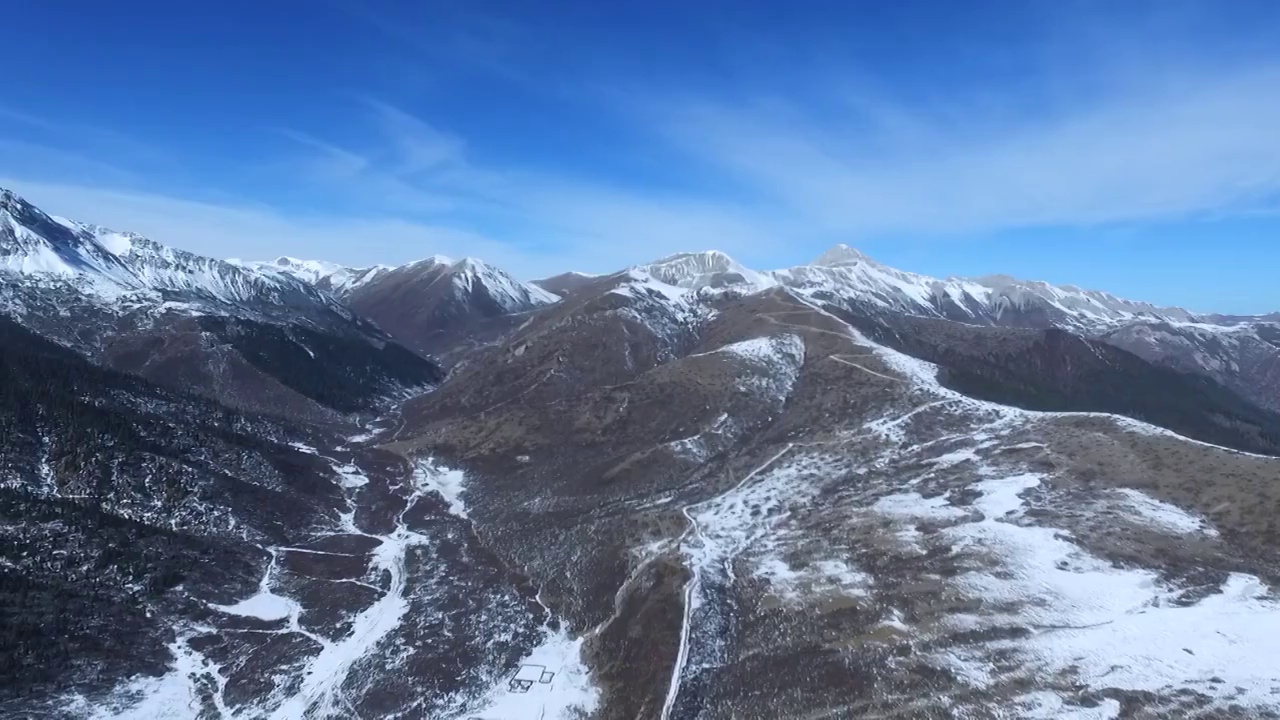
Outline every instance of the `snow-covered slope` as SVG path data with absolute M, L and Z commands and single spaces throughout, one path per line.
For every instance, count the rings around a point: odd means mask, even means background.
M 286 256 L 282 256 L 273 261 L 240 263 L 250 267 L 281 272 L 290 275 L 339 296 L 353 288 L 376 277 L 380 273 L 392 267 L 380 265 L 362 268 L 352 268 L 321 261 L 302 260 Z
M 107 366 L 140 375 L 167 387 L 202 393 L 241 409 L 322 419 L 333 413 L 366 409 L 409 387 L 422 387 L 438 380 L 438 367 L 391 342 L 391 338 L 326 292 L 287 272 L 206 257 L 163 245 L 142 236 L 51 216 L 11 192 L 0 190 L 0 314 L 7 314 L 30 329 Z
M 1105 341 L 1153 362 L 1185 372 L 1207 375 L 1240 395 L 1267 409 L 1280 412 L 1280 323 L 1261 319 L 1251 322 L 1234 322 L 1218 325 L 1201 322 L 1171 322 L 1145 321 L 1126 324 L 1102 336 Z
M 375 280 L 395 267 L 386 265 L 377 265 L 366 267 L 354 268 L 324 261 L 306 260 L 286 256 L 282 256 L 272 261 L 252 261 L 230 260 L 232 262 L 260 270 L 268 270 L 287 274 L 340 298 L 357 288 Z M 441 257 L 432 260 L 448 261 Z
M 477 259 L 468 257 L 451 264 L 444 272 L 453 286 L 461 294 L 483 293 L 508 313 L 520 312 L 540 306 L 557 302 L 559 297 L 535 285 L 519 281 L 506 272 Z
M 305 318 L 320 325 L 327 320 L 350 321 L 350 314 L 338 303 L 291 275 L 260 270 L 164 246 L 134 233 L 122 232 L 50 216 L 9 191 L 0 190 L 0 273 L 9 277 L 3 284 L 6 304 L 20 316 L 25 296 L 34 292 L 68 292 L 85 302 L 121 312 L 148 307 L 192 314 L 225 314 L 258 318 L 284 316 Z
M 1109 293 L 998 275 L 972 279 L 960 278 L 939 279 L 889 268 L 846 246 L 837 246 L 811 265 L 772 273 L 781 283 L 813 297 L 859 312 L 884 310 L 971 324 L 1018 328 L 1061 328 L 1085 336 L 1097 338 L 1163 366 L 1211 378 L 1261 407 L 1280 412 L 1280 325 L 1273 318 L 1221 317 L 1121 298 Z

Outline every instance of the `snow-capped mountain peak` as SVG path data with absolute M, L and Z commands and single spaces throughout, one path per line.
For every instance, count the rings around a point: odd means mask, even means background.
M 533 284 L 521 282 L 504 271 L 475 258 L 465 257 L 449 265 L 447 271 L 454 286 L 461 292 L 468 293 L 482 291 L 506 312 L 520 312 L 531 308 L 556 302 L 560 299 L 553 294 Z
M 860 251 L 845 244 L 839 244 L 824 253 L 811 263 L 811 265 L 830 267 L 836 267 L 867 262 L 874 263 L 870 258 Z
M 56 220 L 10 191 L 0 189 L 0 269 L 27 275 L 74 280 L 85 278 L 106 280 L 129 289 L 141 288 L 140 281 L 118 256 L 106 247 L 92 234 Z
M 431 256 L 410 262 L 401 266 L 384 266 L 392 269 L 405 268 L 428 268 L 440 266 L 452 266 L 460 262 L 451 257 L 439 254 L 436 254 Z M 465 261 L 471 258 L 464 258 Z
M 443 256 L 436 256 L 428 260 L 440 264 L 448 264 L 452 272 L 463 273 L 483 273 L 489 271 L 490 267 L 485 263 L 477 258 L 468 256 L 455 261 L 451 261 Z
M 321 278 L 342 271 L 351 272 L 355 269 L 328 262 L 301 259 L 287 256 L 282 256 L 269 263 L 263 263 L 262 266 L 278 268 L 282 271 L 287 272 L 296 276 L 309 279 L 313 282 Z
M 778 283 L 767 275 L 750 269 L 736 261 L 727 254 L 716 250 L 694 253 L 678 253 L 633 269 L 667 285 L 694 290 L 734 286 L 745 286 L 761 291 Z
M 322 290 L 340 297 L 385 272 L 392 270 L 392 266 L 380 265 L 356 268 L 325 261 L 309 260 L 286 256 L 282 256 L 273 261 L 230 261 L 252 268 L 283 273 Z

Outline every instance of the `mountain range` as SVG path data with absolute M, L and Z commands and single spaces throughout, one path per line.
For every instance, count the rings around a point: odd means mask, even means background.
M 1280 536 L 1280 316 L 1219 316 L 1006 276 L 937 279 L 888 267 L 843 244 L 793 269 L 756 271 L 719 252 L 683 253 L 602 276 L 570 273 L 528 283 L 473 257 L 355 268 L 308 260 L 216 260 L 137 236 L 55 217 L 0 190 L 0 634 L 0 718 L 524 718 L 1109 717 L 1280 718 L 1272 648 L 1280 636 Z

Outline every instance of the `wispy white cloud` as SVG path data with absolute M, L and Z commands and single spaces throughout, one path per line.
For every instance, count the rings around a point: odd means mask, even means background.
M 652 99 L 634 113 L 653 132 L 653 139 L 689 161 L 670 170 L 674 177 L 696 166 L 708 177 L 699 191 L 640 189 L 615 178 L 563 176 L 550 171 L 478 166 L 469 159 L 464 141 L 388 104 L 373 105 L 376 126 L 390 152 L 367 164 L 369 174 L 456 197 L 461 206 L 484 209 L 519 226 L 523 237 L 552 238 L 547 250 L 594 269 L 610 261 L 616 266 L 683 249 L 718 247 L 764 263 L 795 261 L 784 250 L 797 244 L 805 257 L 833 238 L 855 242 L 906 236 L 954 237 L 1033 227 L 1086 227 L 1133 222 L 1179 220 L 1199 215 L 1253 212 L 1280 194 L 1280 64 L 1255 66 L 1155 79 L 1147 87 L 1127 80 L 1123 90 L 1035 111 L 1011 107 L 1017 98 L 916 108 L 844 89 L 824 99 L 773 97 L 734 102 L 694 99 Z
M 785 112 L 753 106 L 691 103 L 661 119 L 668 136 L 692 156 L 742 185 L 804 227 L 819 227 L 861 238 L 903 233 L 951 235 L 1038 226 L 1074 226 L 1133 221 L 1174 220 L 1202 213 L 1245 210 L 1280 193 L 1280 136 L 1273 130 L 1280 121 L 1280 65 L 1185 78 L 1177 87 L 1150 88 L 1099 100 L 1025 122 L 1011 122 L 1007 111 L 986 114 L 953 112 L 945 123 L 896 107 L 872 106 L 866 113 L 813 117 L 792 106 Z M 899 142 L 903 135 L 915 138 L 911 144 Z
M 605 271 L 682 250 L 720 248 L 760 266 L 804 260 L 833 240 L 860 242 L 903 236 L 943 238 L 1036 227 L 1085 227 L 1260 211 L 1280 192 L 1280 65 L 1256 64 L 1143 78 L 1128 73 L 1122 88 L 1034 109 L 1018 106 L 1022 98 L 987 95 L 979 102 L 955 93 L 927 108 L 840 86 L 822 97 L 783 93 L 731 99 L 663 94 L 628 95 L 626 138 L 642 131 L 663 154 L 678 159 L 663 177 L 640 184 L 620 173 L 569 173 L 558 167 L 529 167 L 519 158 L 481 162 L 463 128 L 444 128 L 390 103 L 361 98 L 366 123 L 358 147 L 292 130 L 288 181 L 308 184 L 320 199 L 307 214 L 235 201 L 213 203 L 75 182 L 34 182 L 32 177 L 0 180 L 59 214 L 146 233 L 163 241 L 213 255 L 293 254 L 351 263 L 404 261 L 435 253 L 482 256 L 530 277 L 570 268 Z M 699 182 L 680 182 L 696 170 Z M 342 198 L 331 209 L 323 198 Z
M 463 169 L 466 165 L 464 140 L 444 131 L 392 105 L 378 100 L 368 99 L 366 103 L 372 111 L 376 127 L 383 137 L 390 142 L 391 171 L 398 175 L 413 176 L 429 173 L 435 174 Z
M 94 154 L 106 156 L 127 156 L 138 162 L 163 165 L 171 162 L 168 154 L 153 145 L 112 129 L 73 120 L 55 119 L 18 110 L 13 108 L 0 106 L 0 133 L 24 138 L 24 142 L 32 146 L 39 146 L 51 153 L 60 153 L 66 155 L 78 154 L 88 162 Z M 27 133 L 15 132 L 20 128 L 35 131 L 35 137 L 26 137 Z M 104 162 L 93 160 L 100 164 Z
M 29 178 L 74 177 L 107 185 L 125 185 L 135 182 L 137 178 L 133 172 L 110 163 L 101 161 L 87 154 L 72 150 L 24 140 L 0 139 L 0 167 L 32 169 Z
M 488 236 L 523 249 L 522 253 L 555 256 L 563 265 L 585 270 L 608 271 L 683 250 L 717 247 L 731 252 L 754 253 L 771 237 L 764 221 L 747 207 L 717 199 L 644 190 L 607 178 L 587 178 L 511 165 L 491 166 L 478 164 L 468 156 L 466 141 L 388 103 L 369 101 L 372 144 L 359 150 L 340 148 L 302 135 L 297 138 L 318 152 L 317 158 L 342 168 L 342 173 L 317 176 L 333 188 L 362 188 L 383 212 L 414 215 L 441 208 L 425 206 L 422 197 L 448 202 L 452 223 L 473 229 L 484 228 Z

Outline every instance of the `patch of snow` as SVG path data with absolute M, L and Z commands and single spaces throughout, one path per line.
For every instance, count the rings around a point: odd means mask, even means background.
M 722 446 L 725 440 L 735 435 L 734 423 L 730 422 L 728 413 L 722 413 L 709 427 L 689 437 L 666 443 L 666 447 L 676 456 L 691 459 L 698 462 L 703 462 Z
M 804 360 L 804 342 L 798 335 L 787 333 L 781 334 L 758 337 L 724 346 L 717 351 L 733 354 L 761 364 L 771 364 L 787 360 L 791 365 Z
M 1023 495 L 1039 488 L 1039 476 L 1021 475 L 983 481 L 976 486 L 983 494 L 974 504 L 985 518 L 945 529 L 959 556 L 972 558 L 971 569 L 955 578 L 956 587 L 983 603 L 988 614 L 957 617 L 964 628 L 1023 627 L 1033 631 L 1028 638 L 990 641 L 985 647 L 1008 655 L 995 666 L 973 668 L 974 675 L 1030 672 L 1043 679 L 1067 676 L 1089 688 L 1172 693 L 1190 686 L 1220 702 L 1269 709 L 1280 705 L 1280 691 L 1271 659 L 1280 637 L 1280 605 L 1267 585 L 1255 577 L 1234 572 L 1218 592 L 1188 606 L 1175 601 L 1178 591 L 1163 584 L 1158 574 L 1150 570 L 1119 568 L 1082 550 L 1063 530 L 1027 524 Z M 1058 707 L 1039 695 L 1037 700 L 1051 710 Z M 1159 508 L 1161 519 L 1169 520 L 1167 508 Z
M 111 698 L 90 703 L 87 699 L 77 696 L 68 700 L 66 710 L 75 716 L 93 720 L 155 720 L 159 718 L 197 718 L 201 698 L 209 691 L 220 718 L 231 718 L 236 716 L 223 699 L 222 689 L 226 682 L 220 673 L 218 666 L 189 645 L 190 638 L 206 629 L 196 628 L 179 634 L 167 647 L 174 659 L 170 671 L 158 677 L 138 677 L 114 692 Z M 208 683 L 199 682 L 206 679 Z
M 118 257 L 127 255 L 133 250 L 133 238 L 130 234 L 111 231 L 107 231 L 96 234 L 97 241 L 110 252 Z
M 899 519 L 908 520 L 935 521 L 950 520 L 967 516 L 967 512 L 960 508 L 953 506 L 945 495 L 925 498 L 920 493 L 910 492 L 885 496 L 878 499 L 871 509 L 876 513 Z
M 343 464 L 333 463 L 333 468 L 339 477 L 339 483 L 343 488 L 352 489 L 361 487 L 366 485 L 370 482 L 367 477 L 358 467 L 353 464 Z
M 951 398 L 920 404 L 905 415 L 888 415 L 874 421 L 867 422 L 864 426 L 867 431 L 880 436 L 889 442 L 901 444 L 906 441 L 905 427 L 920 415 L 952 402 Z
M 828 595 L 867 596 L 874 581 L 871 576 L 854 568 L 842 559 L 826 559 L 814 561 L 802 568 L 794 568 L 779 556 L 768 556 L 755 568 L 754 576 L 768 582 L 772 594 L 792 604 L 807 600 L 819 600 Z
M 253 596 L 231 605 L 223 605 L 209 604 L 210 608 L 223 613 L 246 617 L 253 617 L 270 621 L 282 620 L 288 618 L 296 619 L 301 610 L 300 606 L 292 599 L 272 593 L 272 588 L 278 568 L 279 550 L 270 547 L 270 561 L 260 581 L 258 590 Z
M 1121 705 L 1118 700 L 1107 698 L 1093 707 L 1066 704 L 1060 696 L 1052 692 L 1042 691 L 1027 694 L 1017 698 L 1019 716 L 1028 720 L 1110 720 L 1120 717 Z
M 1176 506 L 1156 499 L 1139 491 L 1125 488 L 1115 491 L 1123 500 L 1123 506 L 1138 516 L 1147 523 L 1166 531 L 1176 534 L 1202 533 L 1211 537 L 1218 537 L 1218 532 L 1210 526 L 1205 519 L 1195 516 Z
M 639 293 L 654 293 L 669 301 L 676 302 L 683 301 L 689 290 L 662 281 L 641 270 L 635 269 L 626 272 L 624 283 L 610 292 L 634 297 Z
M 724 346 L 713 351 L 689 357 L 703 357 L 716 354 L 728 354 L 745 360 L 756 372 L 743 380 L 742 389 L 746 392 L 763 396 L 775 402 L 782 402 L 789 396 L 804 364 L 806 347 L 804 341 L 800 336 L 788 332 L 767 336 L 754 338 Z
M 589 669 L 581 659 L 583 640 L 570 638 L 563 630 L 552 631 L 546 628 L 543 642 L 520 661 L 520 665 L 512 675 L 462 714 L 463 718 L 481 720 L 575 720 L 596 711 L 600 696 L 599 690 L 593 681 Z
M 429 459 L 418 462 L 415 469 L 415 482 L 425 489 L 438 493 L 448 505 L 451 514 L 464 519 L 468 519 L 467 508 L 462 496 L 465 491 L 466 477 L 463 471 L 446 468 Z
M 293 600 L 273 593 L 268 590 L 258 593 L 246 599 L 232 605 L 209 605 L 214 609 L 227 614 L 256 618 L 269 621 L 283 620 L 289 617 L 296 604 Z
M 980 458 L 973 449 L 964 449 L 943 454 L 925 461 L 935 466 L 938 469 L 948 468 L 964 462 L 978 462 Z

